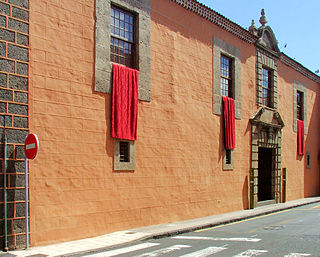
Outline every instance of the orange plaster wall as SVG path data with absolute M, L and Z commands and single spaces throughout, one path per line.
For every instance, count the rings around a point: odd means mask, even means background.
M 113 140 L 110 136 L 110 95 L 94 92 L 94 0 L 69 0 L 38 0 L 30 3 L 30 131 L 39 135 L 40 151 L 36 160 L 30 162 L 30 214 L 31 244 L 38 245 L 99 235 L 113 231 L 228 212 L 248 208 L 248 181 L 250 162 L 250 130 L 249 119 L 256 109 L 255 90 L 256 79 L 255 75 L 256 51 L 254 47 L 176 4 L 169 1 L 152 0 L 151 25 L 151 102 L 139 102 L 138 137 L 136 144 L 136 170 L 132 172 L 113 172 Z M 241 49 L 242 101 L 242 120 L 236 120 L 236 144 L 234 171 L 222 171 L 222 136 L 221 117 L 212 114 L 212 44 L 214 35 Z M 289 198 L 303 198 L 303 184 L 294 175 L 290 180 Z M 284 162 L 288 169 L 291 155 L 286 155 Z M 285 104 L 282 99 L 279 104 L 284 108 Z M 288 125 L 285 129 L 289 131 L 293 127 Z M 289 148 L 289 143 L 284 143 L 285 149 Z M 290 125 L 290 117 L 284 122 Z M 307 194 L 316 193 L 308 190 Z
M 285 123 L 285 126 L 282 131 L 283 140 L 282 141 L 282 167 L 287 168 L 287 200 L 291 200 L 305 197 L 316 196 L 320 194 L 320 174 L 318 157 L 319 147 L 317 143 L 319 141 L 320 115 L 320 98 L 319 100 L 320 89 L 319 84 L 307 78 L 279 61 L 278 72 L 279 111 Z M 311 153 L 311 169 L 306 169 L 306 157 L 297 156 L 297 134 L 293 129 L 293 82 L 295 80 L 303 84 L 307 90 L 307 115 L 308 131 L 305 137 L 305 151 Z

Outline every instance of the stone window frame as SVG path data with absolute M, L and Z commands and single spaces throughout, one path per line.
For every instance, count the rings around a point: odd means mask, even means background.
M 277 58 L 272 56 L 266 52 L 258 48 L 257 51 L 257 103 L 258 107 L 260 107 L 265 106 L 265 107 L 273 109 L 277 109 L 278 105 L 278 93 L 277 64 L 278 60 Z M 267 69 L 271 71 L 271 83 L 270 106 L 266 106 L 262 104 L 262 94 L 263 68 Z
M 135 141 L 130 140 L 114 139 L 114 170 L 117 171 L 126 170 L 130 171 L 131 170 L 135 170 L 136 167 L 135 162 L 136 149 L 135 148 Z M 120 162 L 120 142 L 128 142 L 129 144 L 129 162 Z
M 230 163 L 227 163 L 227 157 L 226 159 L 227 149 L 226 150 L 224 146 L 223 148 L 223 170 L 233 170 L 234 168 L 234 149 L 229 149 L 230 153 Z
M 221 54 L 231 58 L 232 62 L 232 76 L 233 80 L 232 85 L 233 98 L 235 102 L 235 119 L 241 119 L 241 50 L 223 40 L 215 36 L 213 38 L 213 113 L 217 115 L 223 115 L 223 108 L 221 92 L 220 85 L 220 80 Z
M 304 130 L 305 136 L 307 133 L 307 128 L 308 130 L 307 123 L 307 90 L 305 86 L 305 85 L 298 81 L 294 80 L 293 85 L 293 129 L 297 134 L 297 101 L 296 97 L 297 91 L 299 91 L 303 93 L 303 106 Z
M 94 90 L 97 92 L 112 94 L 112 64 L 110 60 L 110 13 L 111 5 L 117 6 L 122 9 L 127 10 L 136 15 L 136 43 L 135 47 L 136 51 L 136 63 L 135 67 L 139 72 L 139 100 L 146 101 L 150 101 L 151 73 L 150 41 L 150 0 L 146 0 L 142 2 L 137 0 L 96 0 L 96 16 L 95 39 L 95 83 Z

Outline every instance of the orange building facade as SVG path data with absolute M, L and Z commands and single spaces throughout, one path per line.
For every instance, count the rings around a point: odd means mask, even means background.
M 248 31 L 194 0 L 154 0 L 148 1 L 122 0 L 51 0 L 27 1 L 0 0 L 2 17 L 1 30 L 14 33 L 16 37 L 12 42 L 1 37 L 1 61 L 15 68 L 0 69 L 2 89 L 15 94 L 28 93 L 28 101 L 18 104 L 27 108 L 27 113 L 10 111 L 19 98 L 6 98 L 1 95 L 0 103 L 6 106 L 0 112 L 11 119 L 9 130 L 39 135 L 40 149 L 37 158 L 29 162 L 29 183 L 30 245 L 41 245 L 101 235 L 113 231 L 195 218 L 252 208 L 265 204 L 276 204 L 284 201 L 320 195 L 320 172 L 319 168 L 320 148 L 319 134 L 320 122 L 320 77 L 279 51 L 272 29 L 265 24 L 263 12 L 260 27 L 251 26 Z M 114 61 L 139 70 L 139 95 L 136 141 L 111 138 L 112 65 Z M 7 213 L 9 248 L 24 247 L 26 228 L 18 225 L 26 219 L 23 213 L 17 216 L 17 207 L 25 202 L 25 197 L 8 199 L 14 211 Z M 226 149 L 222 95 L 227 95 L 235 101 L 235 149 Z M 297 119 L 304 121 L 304 153 L 299 155 L 297 149 L 299 129 Z M 9 56 L 12 45 L 28 50 L 28 58 Z M 28 79 L 28 87 L 10 86 L 12 76 Z M 23 135 L 7 143 L 13 150 L 23 147 Z M 14 150 L 10 160 L 22 166 L 23 156 Z M 22 33 L 19 27 L 10 27 L 10 20 L 23 23 L 30 28 Z M 24 190 L 24 183 L 14 184 L 10 182 L 4 190 Z M 12 170 L 7 173 L 15 181 L 14 176 L 23 175 L 24 169 Z M 14 123 L 16 118 L 27 119 L 27 125 L 22 128 Z M 18 41 L 18 33 L 30 39 L 24 47 Z M 18 65 L 28 65 L 28 74 L 18 74 Z M 129 47 L 133 47 L 130 65 L 120 58 L 125 51 L 124 60 L 130 55 Z M 15 17 L 16 9 L 29 15 L 22 21 L 21 16 Z M 121 21 L 127 29 L 121 34 Z M 133 32 L 133 38 L 127 37 L 127 32 Z M 286 171 L 286 186 L 282 185 Z

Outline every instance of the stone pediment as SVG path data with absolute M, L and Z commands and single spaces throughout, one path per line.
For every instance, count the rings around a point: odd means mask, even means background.
M 279 54 L 280 50 L 278 46 L 278 41 L 277 41 L 274 33 L 270 26 L 266 26 L 267 21 L 264 10 L 263 8 L 261 11 L 261 17 L 259 21 L 260 22 L 262 26 L 258 28 L 256 28 L 254 24 L 254 20 L 252 20 L 252 23 L 250 27 L 249 26 L 249 31 L 253 34 L 259 38 L 256 42 L 256 44 L 268 50 L 271 50 L 271 52 Z
M 266 26 L 265 28 L 264 26 L 258 29 L 258 34 L 259 38 L 257 42 L 259 44 L 275 52 L 279 53 L 280 51 L 278 47 L 278 43 L 276 39 L 275 35 L 272 30 L 270 26 Z
M 277 111 L 270 109 L 266 107 L 261 107 L 250 117 L 250 121 L 252 124 L 265 126 L 277 128 L 281 129 L 284 127 L 284 123 L 280 115 Z

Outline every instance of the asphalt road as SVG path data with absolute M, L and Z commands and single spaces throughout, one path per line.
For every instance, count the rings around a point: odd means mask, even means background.
M 159 256 L 174 257 L 203 257 L 207 256 L 230 257 L 248 257 L 255 256 L 278 257 L 288 257 L 309 256 L 320 257 L 320 206 L 318 203 L 308 205 L 262 216 L 257 217 L 246 220 L 216 227 L 201 230 L 170 237 L 137 242 L 116 248 L 102 250 L 85 255 L 80 256 L 101 257 L 113 256 L 124 257 L 155 257 Z

